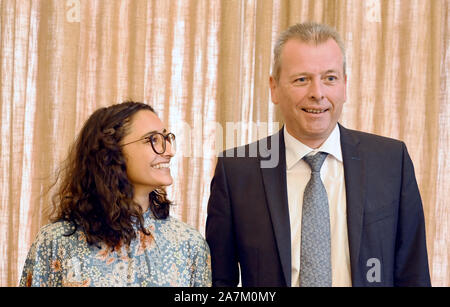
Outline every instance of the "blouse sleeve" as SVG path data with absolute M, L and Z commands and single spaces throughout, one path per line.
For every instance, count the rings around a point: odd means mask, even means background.
M 197 247 L 198 249 L 194 259 L 194 264 L 193 262 L 194 268 L 193 274 L 194 280 L 193 287 L 211 287 L 212 284 L 211 279 L 211 262 L 210 251 L 206 241 L 202 239 L 201 243 Z
M 38 234 L 28 253 L 24 266 L 19 286 L 24 287 L 44 287 L 48 286 L 53 287 L 62 285 L 62 277 L 60 273 L 62 265 L 60 260 L 57 255 L 57 241 L 54 237 L 54 233 L 48 227 L 44 227 Z

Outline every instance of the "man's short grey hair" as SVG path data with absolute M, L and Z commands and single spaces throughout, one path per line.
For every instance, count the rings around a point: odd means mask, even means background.
M 346 73 L 345 48 L 338 32 L 333 28 L 327 25 L 313 22 L 308 22 L 304 23 L 299 23 L 291 26 L 286 30 L 280 34 L 275 44 L 274 51 L 274 57 L 272 71 L 272 77 L 278 82 L 280 77 L 281 69 L 281 54 L 283 47 L 286 43 L 288 41 L 292 39 L 296 39 L 306 43 L 314 43 L 317 45 L 321 43 L 325 43 L 327 40 L 332 39 L 336 41 L 342 52 L 343 58 L 343 72 Z

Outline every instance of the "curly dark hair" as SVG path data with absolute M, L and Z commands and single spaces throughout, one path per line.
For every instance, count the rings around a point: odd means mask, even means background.
M 144 234 L 150 235 L 144 227 L 143 213 L 140 205 L 133 201 L 134 189 L 127 176 L 125 158 L 119 145 L 124 136 L 128 134 L 132 116 L 141 110 L 148 110 L 156 113 L 151 106 L 138 102 L 128 101 L 122 103 L 98 109 L 89 117 L 71 148 L 67 159 L 57 178 L 60 182 L 58 189 L 52 199 L 53 211 L 52 222 L 63 220 L 71 222 L 74 227 L 73 232 L 66 235 L 73 235 L 79 226 L 84 231 L 88 244 L 96 244 L 103 242 L 112 248 L 120 244 L 128 244 L 137 236 L 133 226 L 135 224 Z M 149 207 L 154 216 L 158 219 L 164 219 L 168 216 L 171 203 L 168 199 L 164 188 L 153 190 L 149 195 Z

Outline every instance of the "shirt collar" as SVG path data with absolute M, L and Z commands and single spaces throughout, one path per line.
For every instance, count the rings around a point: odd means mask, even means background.
M 286 149 L 286 164 L 287 170 L 291 168 L 300 160 L 305 156 L 311 153 L 315 153 L 320 151 L 325 152 L 334 157 L 339 161 L 342 162 L 342 155 L 340 139 L 340 132 L 337 123 L 332 132 L 325 142 L 317 149 L 313 149 L 304 144 L 298 140 L 287 131 L 286 126 L 284 126 L 284 137 Z

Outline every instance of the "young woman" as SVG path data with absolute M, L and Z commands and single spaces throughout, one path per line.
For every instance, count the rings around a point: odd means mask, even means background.
M 53 199 L 54 215 L 52 222 L 41 229 L 28 254 L 20 282 L 20 286 L 210 286 L 211 278 L 209 249 L 204 239 L 195 229 L 169 215 L 170 204 L 163 187 L 173 183 L 169 167 L 175 148 L 175 136 L 166 129 L 151 107 L 143 103 L 126 102 L 97 110 L 88 119 L 73 146 L 62 175 L 58 192 Z

